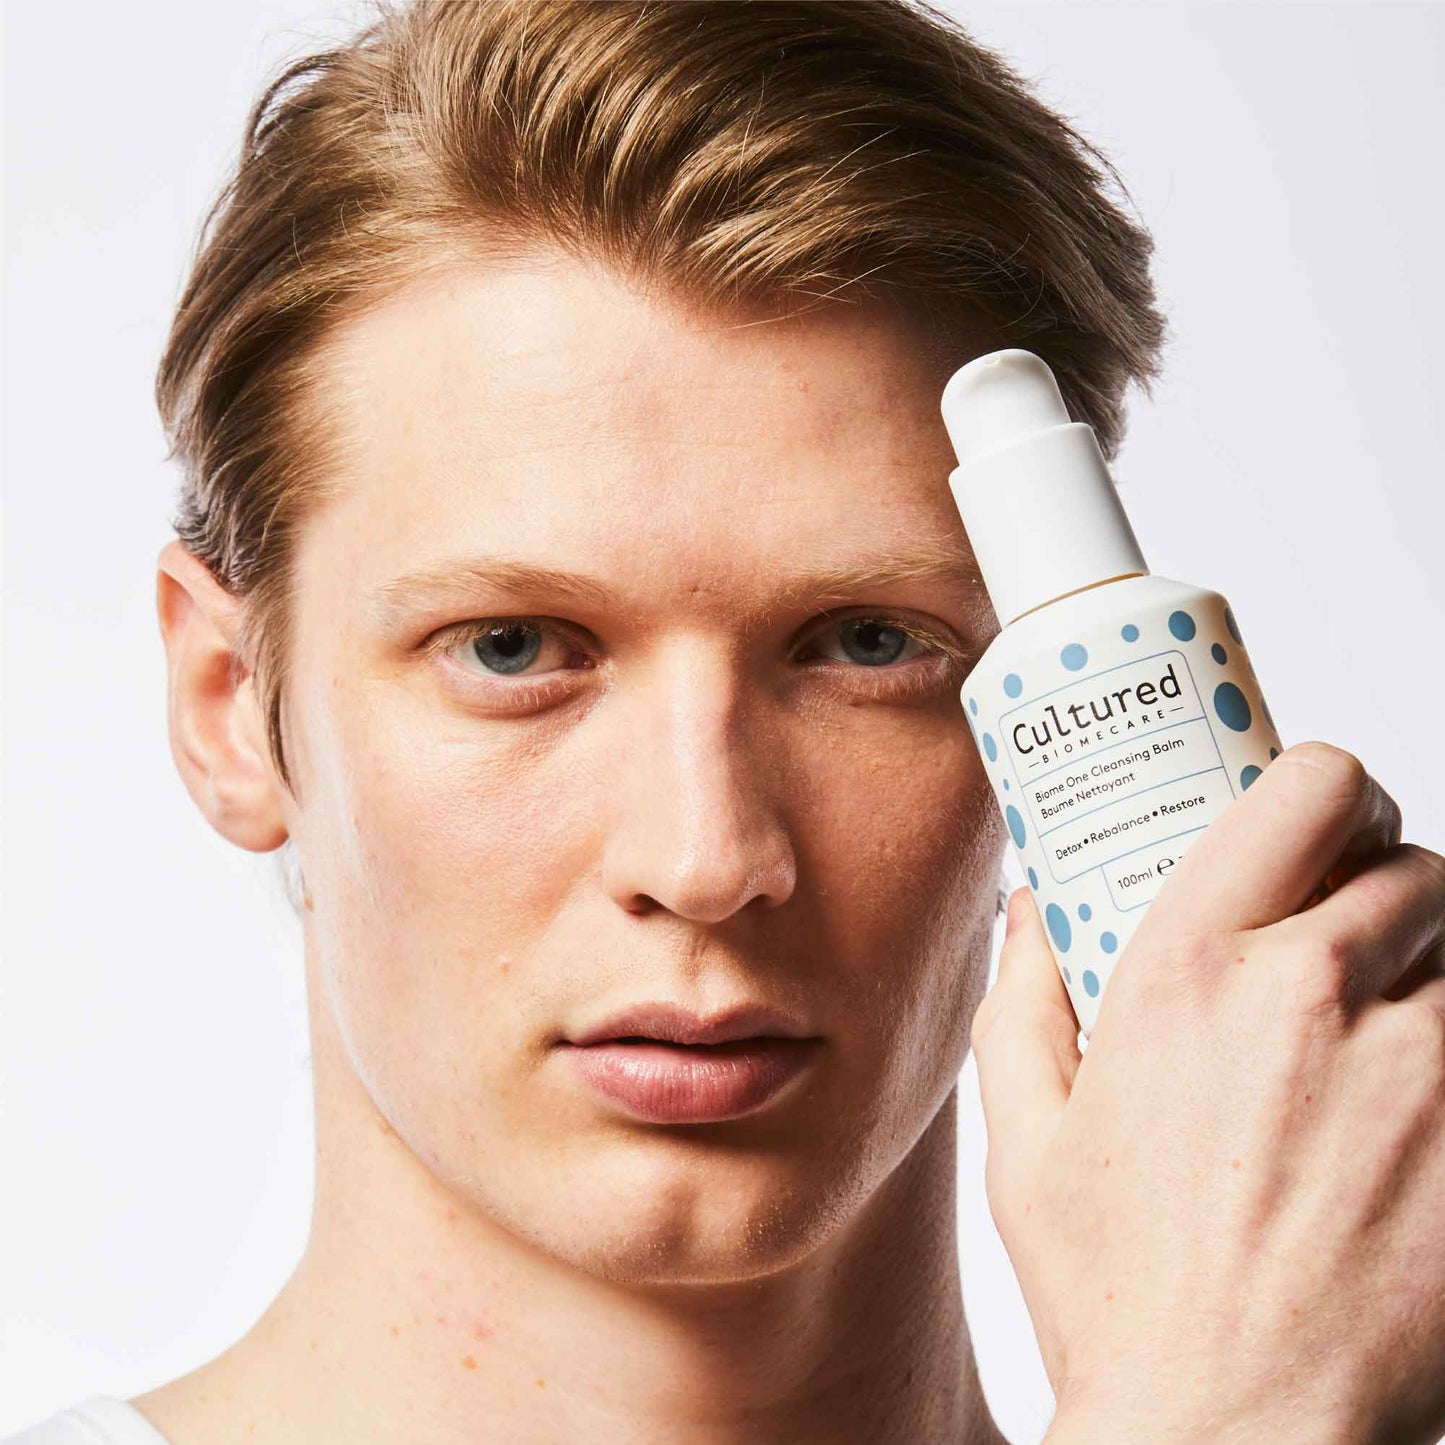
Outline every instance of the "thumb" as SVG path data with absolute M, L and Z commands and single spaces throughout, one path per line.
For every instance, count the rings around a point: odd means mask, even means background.
M 1082 1057 L 1078 1047 L 1079 1024 L 1053 956 L 1031 890 L 1022 886 L 1009 897 L 1005 940 L 999 958 L 998 978 L 975 1013 L 971 1035 L 985 1120 L 991 1175 L 1013 1175 L 1018 1165 L 1027 1173 L 1056 1131 Z

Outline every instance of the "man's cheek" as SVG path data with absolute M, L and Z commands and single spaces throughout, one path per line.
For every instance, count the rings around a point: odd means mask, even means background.
M 982 846 L 987 850 L 992 821 L 988 789 L 974 786 L 966 776 L 940 777 L 931 769 L 923 785 L 875 789 L 838 799 L 824 829 L 832 841 L 828 851 L 830 870 L 847 877 L 853 887 L 863 889 L 863 900 L 875 908 L 911 913 L 930 897 L 950 890 Z

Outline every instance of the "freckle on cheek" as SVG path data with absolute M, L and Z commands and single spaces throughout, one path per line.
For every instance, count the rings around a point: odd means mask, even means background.
M 461 1362 L 466 1369 L 473 1370 L 477 1369 L 477 1362 L 473 1356 L 468 1355 L 463 1357 Z

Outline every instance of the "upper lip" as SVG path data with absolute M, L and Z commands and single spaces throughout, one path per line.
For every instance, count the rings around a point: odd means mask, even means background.
M 669 1002 L 647 1002 L 630 1007 L 567 1039 L 574 1045 L 583 1045 L 627 1037 L 638 1036 L 681 1044 L 712 1044 L 761 1036 L 796 1038 L 810 1037 L 809 1031 L 785 1014 L 763 1005 L 744 1004 L 704 1017 L 681 1005 Z

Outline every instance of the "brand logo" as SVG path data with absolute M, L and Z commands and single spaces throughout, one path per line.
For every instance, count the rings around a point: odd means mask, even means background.
M 1012 726 L 1011 739 L 1016 752 L 1026 757 L 1037 749 L 1059 745 L 1072 736 L 1117 720 L 1139 720 L 1149 709 L 1159 707 L 1161 699 L 1179 699 L 1183 691 L 1172 660 L 1156 680 L 1145 680 L 1098 693 L 1070 703 L 1049 703 L 1026 715 Z

